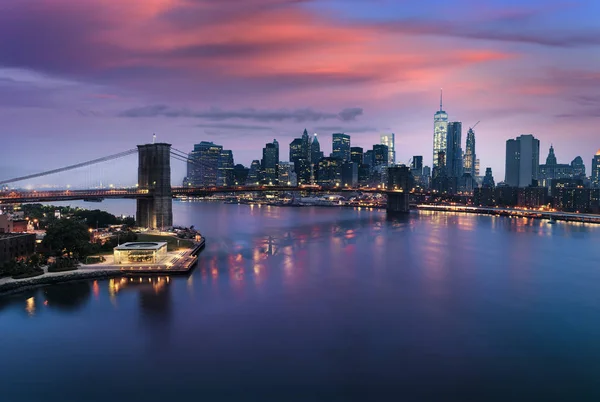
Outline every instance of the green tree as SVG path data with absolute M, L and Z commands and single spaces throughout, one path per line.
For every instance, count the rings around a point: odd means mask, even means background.
M 52 254 L 60 256 L 66 254 L 71 255 L 77 258 L 82 258 L 94 251 L 90 242 L 90 234 L 87 226 L 82 222 L 76 219 L 58 219 L 48 224 L 43 242 L 44 246 L 51 250 Z

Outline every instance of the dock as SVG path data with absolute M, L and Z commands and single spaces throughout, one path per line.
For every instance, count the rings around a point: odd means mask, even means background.
M 122 266 L 119 267 L 120 272 L 127 276 L 134 275 L 151 275 L 155 274 L 166 275 L 164 274 L 171 275 L 186 274 L 191 271 L 197 262 L 199 253 L 204 249 L 206 240 L 203 236 L 198 242 L 195 242 L 192 248 L 182 251 L 173 256 L 164 262 L 156 264 L 146 264 Z

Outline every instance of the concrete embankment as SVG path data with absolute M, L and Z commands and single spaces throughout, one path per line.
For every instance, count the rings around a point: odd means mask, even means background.
M 79 270 L 56 273 L 46 273 L 40 276 L 22 279 L 15 279 L 5 278 L 0 285 L 0 295 L 5 295 L 24 291 L 43 286 L 73 281 L 111 278 L 116 277 L 123 276 L 123 273 L 118 270 L 86 269 L 77 269 Z

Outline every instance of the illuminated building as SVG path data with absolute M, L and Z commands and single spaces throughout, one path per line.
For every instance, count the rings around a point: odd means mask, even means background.
M 381 134 L 380 137 L 380 144 L 384 145 L 388 147 L 388 165 L 392 165 L 395 164 L 396 157 L 395 150 L 395 136 L 394 132 L 389 134 Z
M 439 158 L 438 159 L 439 152 L 447 152 L 447 140 L 448 118 L 448 114 L 443 110 L 442 97 L 442 92 L 440 95 L 440 109 L 435 113 L 434 118 L 434 130 L 433 153 L 433 166 L 434 170 L 438 166 Z
M 334 133 L 332 136 L 332 149 L 333 151 L 331 155 L 332 157 L 337 158 L 344 162 L 346 161 L 350 161 L 351 156 L 350 145 L 350 136 L 346 134 L 340 133 Z
M 478 174 L 476 171 L 476 164 L 475 141 L 475 134 L 473 128 L 469 128 L 467 133 L 466 146 L 464 154 L 463 163 L 465 173 L 470 173 L 474 179 Z
M 120 245 L 114 248 L 114 263 L 119 265 L 126 264 L 135 264 L 144 263 L 155 264 L 159 263 L 165 259 L 167 255 L 167 242 L 129 242 Z
M 592 186 L 596 188 L 600 188 L 600 150 L 598 150 L 598 151 L 592 160 L 592 170 L 591 174 Z
M 360 165 L 364 163 L 363 154 L 363 148 L 361 147 L 351 147 L 351 158 L 350 156 L 351 161 Z
M 279 143 L 274 139 L 272 143 L 267 143 L 263 150 L 263 157 L 261 161 L 261 168 L 263 176 L 263 181 L 266 184 L 278 184 L 279 178 L 278 168 L 279 160 Z
M 324 187 L 334 187 L 342 185 L 342 166 L 343 162 L 339 159 L 334 157 L 324 157 L 319 161 L 318 165 L 317 180 L 317 184 L 318 184 Z
M 231 150 L 222 150 L 221 153 L 218 165 L 218 169 L 217 186 L 230 186 L 234 185 L 235 180 L 234 169 L 234 162 L 233 155 Z
M 184 186 L 196 186 L 200 187 L 207 186 L 216 186 L 218 181 L 218 174 L 219 162 L 223 148 L 221 145 L 217 145 L 212 142 L 203 141 L 194 145 L 193 151 L 189 153 L 188 158 L 191 162 L 187 163 L 187 175 L 184 181 Z

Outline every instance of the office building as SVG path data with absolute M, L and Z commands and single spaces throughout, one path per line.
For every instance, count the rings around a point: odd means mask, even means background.
M 363 162 L 364 164 L 369 166 L 372 169 L 375 165 L 375 154 L 373 150 L 367 150 L 364 154 Z
M 380 137 L 380 144 L 384 145 L 388 147 L 388 163 L 390 166 L 395 164 L 396 159 L 395 146 L 395 135 L 394 133 L 390 133 L 388 134 L 381 134 Z
M 332 157 L 337 158 L 344 162 L 350 160 L 351 155 L 350 148 L 350 136 L 346 134 L 340 133 L 334 133 L 332 136 L 332 149 L 333 151 L 331 155 Z
M 462 156 L 461 140 L 462 124 L 461 122 L 449 122 L 447 128 L 447 139 L 446 162 L 446 172 L 448 176 L 453 178 L 455 181 L 462 176 L 463 165 Z
M 340 186 L 342 182 L 342 169 L 343 161 L 338 158 L 334 157 L 324 157 L 319 161 L 318 165 L 317 180 L 317 184 L 326 187 L 333 187 Z
M 506 141 L 506 159 L 505 182 L 508 186 L 515 187 L 527 187 L 533 185 L 537 185 L 539 170 L 539 141 L 531 134 L 525 134 L 513 139 Z
M 294 163 L 292 162 L 286 162 L 280 161 L 278 169 L 279 179 L 279 184 L 283 186 L 297 186 L 297 177 L 295 172 Z
M 242 164 L 239 164 L 235 165 L 233 170 L 234 174 L 234 184 L 237 185 L 242 185 L 246 184 L 249 174 L 249 169 L 242 165 Z
M 361 147 L 351 147 L 351 161 L 360 165 L 364 163 L 363 152 L 363 148 Z
M 279 154 L 279 143 L 274 139 L 272 143 L 267 143 L 263 150 L 263 157 L 261 163 L 261 168 L 263 176 L 263 181 L 265 184 L 274 185 L 278 184 L 279 176 L 278 172 Z
M 217 185 L 226 187 L 233 186 L 235 181 L 234 168 L 234 162 L 233 155 L 231 150 L 222 150 L 221 153 L 218 165 L 218 170 Z
M 434 130 L 433 153 L 433 166 L 434 170 L 438 166 L 439 158 L 439 152 L 443 152 L 446 153 L 447 149 L 447 140 L 448 118 L 448 114 L 443 110 L 442 97 L 442 92 L 440 95 L 440 109 L 435 113 L 434 118 Z
M 322 151 L 320 149 L 320 144 L 317 137 L 317 134 L 315 133 L 311 144 L 310 147 L 311 152 L 310 160 L 313 165 L 317 164 L 320 159 L 324 156 Z
M 550 189 L 554 180 L 574 177 L 574 167 L 570 164 L 561 164 L 557 163 L 557 158 L 556 158 L 553 146 L 551 145 L 545 164 L 539 165 L 538 181 L 540 185 Z M 581 168 L 579 165 L 578 167 L 579 171 Z
M 574 178 L 585 178 L 585 166 L 583 160 L 581 156 L 576 156 L 571 163 L 572 172 Z
M 246 184 L 249 185 L 259 185 L 262 180 L 261 168 L 261 164 L 259 160 L 252 160 L 251 164 L 247 178 Z
M 382 144 L 373 145 L 373 167 L 380 166 L 389 166 L 388 156 L 389 158 L 389 151 L 387 146 Z
M 467 135 L 466 144 L 463 161 L 464 173 L 469 173 L 474 179 L 478 174 L 476 171 L 476 164 L 475 141 L 475 134 L 473 128 L 469 128 Z
M 596 188 L 600 188 L 600 148 L 592 160 L 592 168 L 591 177 L 592 187 Z
M 219 173 L 219 162 L 223 148 L 221 145 L 217 145 L 212 142 L 203 141 L 194 145 L 193 151 L 189 153 L 188 158 L 190 160 L 187 165 L 187 175 L 184 181 L 184 186 L 195 186 L 199 187 L 208 186 L 217 186 Z
M 492 172 L 492 168 L 487 166 L 485 175 L 483 179 L 482 186 L 482 187 L 487 188 L 493 188 L 495 187 L 495 183 L 494 178 Z
M 358 170 L 359 166 L 357 163 L 350 161 L 342 163 L 342 174 L 341 178 L 342 182 L 342 186 L 347 187 L 354 187 L 358 185 Z
M 304 130 L 302 137 L 294 139 L 290 144 L 290 150 L 289 161 L 293 162 L 298 184 L 311 184 L 311 176 L 312 168 L 310 158 L 311 158 L 310 151 L 310 143 L 307 130 Z

